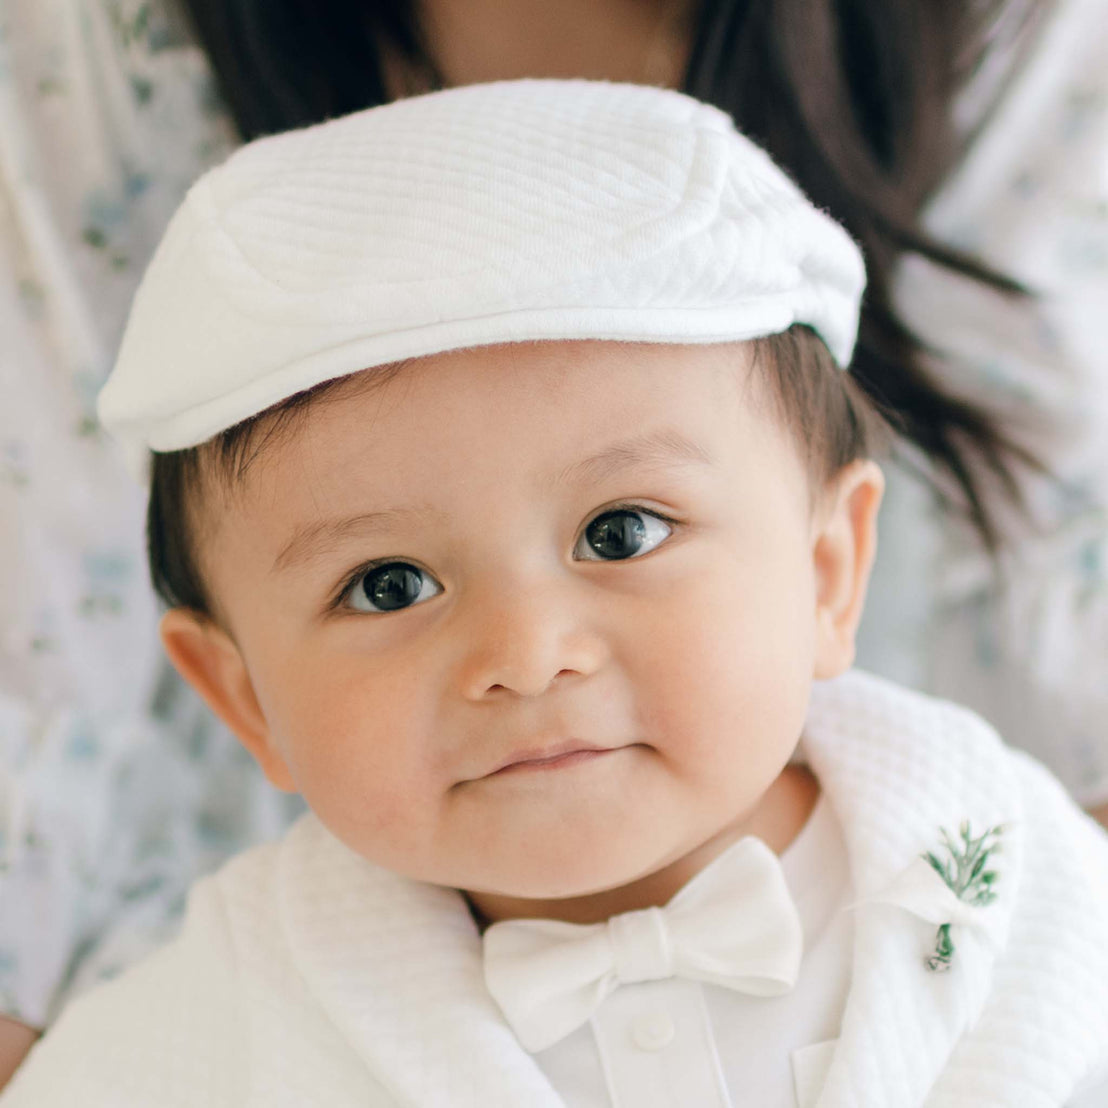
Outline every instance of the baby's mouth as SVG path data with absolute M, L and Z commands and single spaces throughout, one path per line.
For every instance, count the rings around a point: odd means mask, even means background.
M 515 751 L 484 776 L 492 777 L 515 773 L 543 771 L 565 768 L 612 753 L 621 747 L 606 747 L 574 741 Z

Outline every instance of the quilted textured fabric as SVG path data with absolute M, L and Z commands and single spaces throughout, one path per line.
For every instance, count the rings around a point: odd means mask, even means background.
M 1010 750 L 974 715 L 855 672 L 816 689 L 802 748 L 842 822 L 858 895 L 853 982 L 819 1108 L 1058 1108 L 1101 1071 L 1106 1082 L 1081 1104 L 1108 1104 L 1108 840 L 1036 763 Z M 131 973 L 74 1004 L 31 1057 L 0 1104 L 5 1108 L 216 1108 L 553 1107 L 563 1103 L 504 1023 L 482 983 L 479 937 L 460 895 L 375 868 L 339 844 L 309 815 L 279 843 L 242 856 L 195 889 L 182 938 Z M 982 911 L 980 926 L 955 928 L 956 955 L 948 973 L 931 973 L 923 965 L 934 944 L 935 926 L 883 897 L 898 875 L 967 819 L 977 831 L 1003 823 L 1003 852 L 996 857 L 998 900 Z
M 117 363 L 98 405 L 102 421 L 137 464 L 148 448 L 163 451 L 188 447 L 320 381 L 406 358 L 482 344 L 572 338 L 682 342 L 740 340 L 781 332 L 797 321 L 814 326 L 843 365 L 851 358 L 864 273 L 860 254 L 843 229 L 813 207 L 760 149 L 736 133 L 727 114 L 677 93 L 654 88 L 581 81 L 519 81 L 454 89 L 402 101 L 254 142 L 197 181 L 171 223 L 137 293 Z

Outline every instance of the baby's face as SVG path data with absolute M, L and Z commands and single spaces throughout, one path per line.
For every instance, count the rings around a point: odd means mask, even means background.
M 832 675 L 850 660 L 827 646 L 818 527 L 803 458 L 748 379 L 746 347 L 561 342 L 477 349 L 420 359 L 383 385 L 345 389 L 310 408 L 292 434 L 271 442 L 228 504 L 213 507 L 202 560 L 228 626 L 225 700 L 209 696 L 279 785 L 298 790 L 333 833 L 361 855 L 398 872 L 442 885 L 523 897 L 568 897 L 617 887 L 656 871 L 754 816 L 798 743 L 813 677 Z

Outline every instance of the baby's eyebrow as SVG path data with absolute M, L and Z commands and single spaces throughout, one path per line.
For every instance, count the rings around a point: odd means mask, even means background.
M 402 509 L 398 508 L 375 511 L 335 520 L 325 520 L 297 526 L 290 540 L 277 555 L 271 569 L 272 573 L 284 572 L 314 559 L 326 551 L 330 545 L 353 536 L 362 536 L 382 530 L 412 516 L 426 514 L 412 509 Z
M 645 464 L 667 466 L 684 463 L 703 465 L 715 465 L 715 459 L 705 448 L 677 430 L 667 428 L 653 430 L 612 444 L 592 455 L 569 465 L 558 474 L 555 484 L 579 484 L 599 481 L 627 467 Z
M 572 463 L 556 474 L 555 485 L 595 483 L 623 469 L 637 465 L 671 466 L 677 464 L 713 465 L 715 459 L 700 445 L 675 429 L 656 429 L 609 445 L 592 455 Z M 395 508 L 375 511 L 337 520 L 324 520 L 298 526 L 289 541 L 275 558 L 271 573 L 281 573 L 309 562 L 325 552 L 330 545 L 354 536 L 360 537 L 377 532 L 416 516 L 426 516 L 427 512 L 414 509 Z

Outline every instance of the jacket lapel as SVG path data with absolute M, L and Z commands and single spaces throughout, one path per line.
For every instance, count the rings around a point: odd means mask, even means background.
M 1006 942 L 1023 853 L 1020 790 L 998 740 L 973 717 L 856 671 L 816 688 L 801 748 L 842 823 L 856 896 L 853 976 L 838 1044 L 817 1108 L 915 1108 L 923 1104 L 961 1036 L 977 1022 L 988 995 L 995 959 Z M 966 820 L 976 834 L 1003 824 L 1003 851 L 996 860 L 998 900 L 988 908 L 974 908 L 976 926 L 956 926 L 952 933 L 956 948 L 949 971 L 933 973 L 924 963 L 935 948 L 937 926 L 895 902 L 906 871 L 924 852 L 940 850 L 942 828 L 954 835 Z
M 409 880 L 369 864 L 334 839 L 314 818 L 307 817 L 285 838 L 279 876 L 283 928 L 294 963 L 334 1025 L 364 1060 L 375 1081 L 389 1090 L 394 1104 L 424 1108 L 444 1106 L 561 1108 L 562 1102 L 530 1056 L 520 1046 L 487 993 L 482 976 L 480 936 L 460 894 Z

